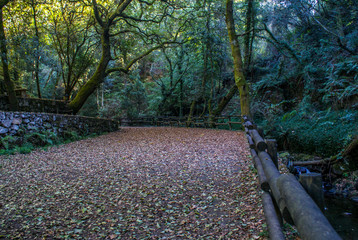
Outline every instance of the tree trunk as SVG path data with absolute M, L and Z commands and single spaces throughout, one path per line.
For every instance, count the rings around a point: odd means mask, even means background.
M 194 114 L 196 104 L 196 100 L 193 100 L 190 107 L 190 110 L 187 121 L 191 121 Z
M 247 4 L 246 21 L 245 33 L 246 33 L 244 40 L 245 47 L 243 48 L 245 49 L 244 56 L 245 71 L 248 72 L 251 62 L 251 54 L 252 56 L 251 49 L 252 51 L 251 45 L 251 41 L 253 41 L 253 32 L 252 34 L 253 28 L 253 0 L 247 0 Z
M 183 66 L 184 50 L 182 46 L 181 45 L 181 49 L 179 57 L 178 70 L 178 75 L 180 76 L 179 83 L 179 114 L 180 118 L 183 117 L 183 96 L 184 98 L 183 89 L 183 76 L 182 78 L 183 70 L 182 68 Z
M 88 98 L 97 88 L 104 80 L 106 76 L 106 72 L 107 66 L 111 58 L 110 53 L 110 41 L 109 28 L 104 28 L 101 38 L 102 50 L 102 56 L 95 72 L 85 85 L 81 88 L 73 100 L 69 104 L 69 106 L 72 110 L 75 115 L 78 112 L 84 104 Z
M 37 23 L 36 5 L 35 4 L 34 0 L 32 0 L 31 4 L 32 4 L 33 15 L 33 19 L 35 30 L 35 37 L 36 35 L 35 44 L 35 79 L 37 88 L 37 92 L 38 98 L 41 98 L 41 93 L 39 75 L 39 69 L 40 59 L 39 52 L 39 48 L 40 42 L 39 44 L 40 39 L 39 34 Z
M 228 93 L 223 97 L 217 107 L 211 112 L 210 116 L 211 120 L 212 118 L 217 116 L 220 115 L 232 98 L 236 93 L 238 89 L 235 83 L 230 89 Z
M 1 7 L 0 12 L 0 39 L 1 57 L 3 69 L 4 83 L 6 87 L 9 101 L 10 105 L 10 110 L 15 111 L 18 109 L 18 105 L 15 90 L 14 84 L 10 77 L 9 71 L 9 67 L 7 55 L 6 37 L 4 28 L 3 19 L 3 12 Z
M 241 114 L 243 115 L 250 116 L 249 90 L 248 85 L 245 78 L 243 70 L 243 66 L 239 43 L 235 31 L 235 25 L 233 15 L 233 0 L 226 0 L 226 22 L 231 48 L 233 58 L 234 62 L 234 72 L 235 82 L 239 90 L 240 94 Z

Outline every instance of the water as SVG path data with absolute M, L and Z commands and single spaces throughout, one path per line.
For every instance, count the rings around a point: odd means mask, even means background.
M 326 197 L 325 200 L 326 209 L 324 212 L 325 215 L 334 228 L 341 237 L 346 240 L 358 240 L 358 204 L 348 199 L 331 197 Z

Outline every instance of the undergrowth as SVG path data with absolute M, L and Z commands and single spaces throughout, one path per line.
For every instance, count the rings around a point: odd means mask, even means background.
M 100 135 L 100 134 L 93 134 L 85 136 L 81 136 L 74 131 L 65 131 L 61 134 L 57 134 L 53 132 L 47 131 L 41 132 L 35 132 L 26 134 L 22 136 L 6 136 L 0 139 L 0 155 L 11 155 L 17 153 L 25 154 L 29 153 L 35 149 L 40 148 L 46 149 L 51 146 L 63 144 L 83 139 L 88 138 L 94 137 Z M 101 133 L 102 134 L 106 133 Z
M 280 150 L 288 150 L 301 153 L 316 154 L 323 157 L 327 157 L 336 155 L 343 150 L 358 133 L 358 112 L 350 110 L 334 111 L 329 110 L 325 111 L 307 113 L 294 110 L 294 111 L 272 118 L 269 120 L 257 120 L 257 123 L 264 128 L 266 134 L 266 138 L 275 138 L 278 142 Z

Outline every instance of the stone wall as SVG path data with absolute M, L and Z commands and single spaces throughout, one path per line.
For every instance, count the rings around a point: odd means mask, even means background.
M 48 99 L 30 98 L 24 98 L 18 97 L 19 111 L 24 112 L 44 112 L 48 113 L 67 114 L 71 113 L 71 110 L 67 107 L 67 103 L 65 101 Z M 8 97 L 6 96 L 0 96 L 0 110 L 3 111 L 9 111 L 9 104 Z
M 22 136 L 28 133 L 37 132 L 46 132 L 44 131 L 52 132 L 60 136 L 67 132 L 76 132 L 80 136 L 85 136 L 94 133 L 109 132 L 118 130 L 118 122 L 106 119 L 94 118 L 71 115 L 64 115 L 44 113 L 11 112 L 4 112 L 0 111 L 0 138 L 8 135 L 17 136 Z

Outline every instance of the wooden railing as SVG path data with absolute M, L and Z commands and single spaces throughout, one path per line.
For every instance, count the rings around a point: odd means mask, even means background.
M 256 127 L 247 117 L 243 117 L 244 127 L 251 150 L 254 165 L 256 167 L 261 187 L 264 192 L 262 196 L 265 215 L 269 232 L 270 239 L 285 239 L 281 229 L 282 219 L 291 224 L 294 224 L 297 228 L 301 238 L 311 240 L 341 239 L 321 211 L 319 205 L 321 194 L 323 200 L 322 182 L 320 174 L 314 173 L 300 175 L 300 182 L 291 174 L 280 174 L 278 169 L 277 154 L 274 140 L 265 140 Z M 315 198 L 316 202 L 312 199 Z
M 162 117 L 145 117 L 129 119 L 121 119 L 120 124 L 123 126 L 160 126 L 183 127 L 193 127 L 212 128 L 216 128 L 222 126 L 226 127 L 231 130 L 236 129 L 241 129 L 242 127 L 241 116 L 237 115 L 228 116 L 212 117 L 211 116 L 195 117 L 187 118 L 189 117 L 176 117 L 172 116 L 166 117 L 168 116 Z

